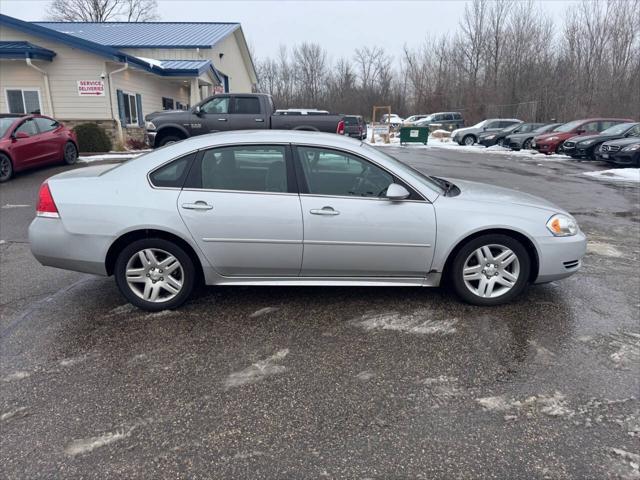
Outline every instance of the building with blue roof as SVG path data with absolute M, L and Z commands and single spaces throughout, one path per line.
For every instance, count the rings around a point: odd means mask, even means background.
M 256 70 L 240 24 L 209 22 L 28 22 L 0 14 L 0 113 L 41 112 L 73 125 L 90 121 L 100 124 L 118 141 L 124 143 L 129 138 L 143 139 L 144 115 L 163 109 L 188 109 L 213 93 L 231 92 L 238 93 L 255 91 L 257 80 Z

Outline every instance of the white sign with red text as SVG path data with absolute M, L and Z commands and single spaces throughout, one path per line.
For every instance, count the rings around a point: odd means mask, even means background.
M 105 88 L 103 80 L 79 80 L 77 82 L 78 96 L 105 96 Z

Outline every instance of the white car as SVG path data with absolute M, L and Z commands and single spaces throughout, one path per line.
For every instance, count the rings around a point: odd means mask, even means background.
M 403 122 L 405 120 L 396 114 L 390 114 L 392 115 L 384 114 L 381 119 L 382 123 L 389 124 L 393 127 L 395 127 L 400 126 Z

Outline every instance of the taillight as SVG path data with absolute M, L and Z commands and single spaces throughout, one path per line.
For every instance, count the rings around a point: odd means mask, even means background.
M 36 216 L 41 217 L 60 218 L 58 211 L 47 182 L 46 181 L 40 186 L 39 192 L 38 201 L 36 209 Z
M 340 120 L 337 127 L 336 133 L 340 135 L 344 135 L 345 131 L 345 125 L 344 120 Z

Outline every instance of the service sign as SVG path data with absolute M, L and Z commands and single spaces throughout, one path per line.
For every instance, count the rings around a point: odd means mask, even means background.
M 79 80 L 77 83 L 78 92 L 79 96 L 105 96 L 105 88 L 103 80 Z

